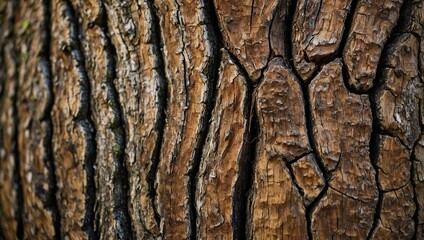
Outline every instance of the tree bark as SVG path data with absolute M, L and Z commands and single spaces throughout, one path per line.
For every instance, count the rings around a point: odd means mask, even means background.
M 220 0 L 135 0 L 3 0 L 0 6 L 0 239 L 424 239 L 424 2 L 412 0 L 369 1 L 365 0 L 258 0 L 245 2 Z

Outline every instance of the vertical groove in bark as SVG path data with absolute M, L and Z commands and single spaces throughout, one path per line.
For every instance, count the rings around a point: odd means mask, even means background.
M 50 193 L 47 201 L 53 216 L 53 222 L 55 235 L 54 239 L 61 239 L 61 216 L 58 207 L 57 194 L 57 189 L 56 168 L 53 157 L 52 141 L 53 131 L 54 132 L 51 114 L 54 100 L 54 96 L 52 82 L 52 74 L 50 58 L 51 56 L 50 52 L 51 36 L 51 19 L 50 15 L 52 9 L 51 4 L 51 0 L 43 0 L 43 15 L 41 39 L 42 43 L 41 52 L 40 51 L 41 66 L 49 97 L 45 107 L 42 119 L 45 121 L 50 131 L 48 131 L 45 140 L 44 146 L 47 150 L 46 155 L 46 165 L 49 173 L 48 174 Z
M 203 2 L 192 1 L 183 3 L 176 1 L 155 2 L 162 32 L 162 39 L 164 43 L 164 50 L 165 70 L 169 83 L 168 119 L 164 133 L 164 143 L 157 175 L 158 192 L 156 199 L 158 211 L 161 217 L 161 231 L 164 238 L 196 238 L 195 217 L 191 196 L 193 188 L 191 180 L 196 173 L 200 159 L 202 147 L 209 122 L 208 117 L 213 106 L 214 82 L 218 62 L 216 57 L 218 53 L 216 39 L 213 34 L 210 22 L 206 17 L 205 7 Z
M 51 51 L 53 84 L 53 88 L 56 97 L 52 108 L 53 134 L 53 148 L 58 188 L 57 195 L 60 214 L 67 221 L 62 221 L 61 228 L 62 238 L 94 239 L 94 206 L 95 196 L 94 173 L 94 160 L 96 156 L 95 130 L 90 117 L 90 83 L 84 68 L 85 63 L 78 37 L 78 23 L 73 9 L 69 1 L 53 1 L 52 6 Z
M 244 216 L 246 195 L 246 187 L 248 180 L 249 157 L 248 153 L 249 143 L 249 132 L 248 126 L 250 97 L 249 82 L 242 74 L 235 63 L 224 49 L 218 76 L 216 103 L 211 120 L 212 124 L 209 130 L 199 168 L 196 195 L 197 203 L 196 207 L 198 216 L 197 221 L 197 238 L 229 238 L 242 239 L 243 234 Z M 226 119 L 233 119 L 228 123 Z
M 107 34 L 107 21 L 104 7 L 101 2 L 85 2 L 74 1 L 75 8 L 81 24 L 81 28 L 86 30 L 79 32 L 85 58 L 85 67 L 88 77 L 92 83 L 91 91 L 92 107 L 91 115 L 96 129 L 97 129 L 96 138 L 97 147 L 96 172 L 97 195 L 99 196 L 96 202 L 96 211 L 98 218 L 96 228 L 97 235 L 101 238 L 114 236 L 119 239 L 131 239 L 133 236 L 131 222 L 128 210 L 128 200 L 127 196 L 128 184 L 128 176 L 126 166 L 124 159 L 124 155 L 127 144 L 122 118 L 122 107 L 114 83 L 116 76 L 116 66 L 114 56 L 114 50 L 110 40 Z
M 380 196 L 380 211 L 376 212 L 374 228 L 370 235 L 370 239 L 393 238 L 411 238 L 417 235 L 417 226 L 413 227 L 414 224 L 418 224 L 415 209 L 420 209 L 416 188 L 414 181 L 414 146 L 418 143 L 421 130 L 420 124 L 421 118 L 419 109 L 424 95 L 423 84 L 419 76 L 420 40 L 413 34 L 417 23 L 420 17 L 413 14 L 419 11 L 419 5 L 406 0 L 401 9 L 404 16 L 401 15 L 394 31 L 398 34 L 391 38 L 388 45 L 383 52 L 385 56 L 379 65 L 379 84 L 372 93 L 370 97 L 374 103 L 375 118 L 376 122 L 375 126 L 380 135 L 378 139 L 378 156 L 377 161 L 379 181 L 378 182 L 383 192 Z
M 58 213 L 57 204 L 55 193 L 56 189 L 55 169 L 52 157 L 51 142 L 52 130 L 50 114 L 52 103 L 51 80 L 49 53 L 49 0 L 36 2 L 26 2 L 18 6 L 20 10 L 17 14 L 16 31 L 21 37 L 15 42 L 19 49 L 19 54 L 21 61 L 19 79 L 19 87 L 17 91 L 17 103 L 20 116 L 18 126 L 17 139 L 19 143 L 20 172 L 23 188 L 23 209 L 26 213 L 23 217 L 25 227 L 23 231 L 24 238 L 38 238 L 57 239 L 60 235 L 60 217 Z
M 154 212 L 154 216 L 157 224 L 160 225 L 160 217 L 155 204 L 155 200 L 157 193 L 155 185 L 158 168 L 162 149 L 164 132 L 165 127 L 166 123 L 166 110 L 168 107 L 168 81 L 166 77 L 164 66 L 164 59 L 163 52 L 161 49 L 164 41 L 161 38 L 159 20 L 157 15 L 153 8 L 153 4 L 152 0 L 148 0 L 147 3 L 148 9 L 152 17 L 153 23 L 152 27 L 153 41 L 155 46 L 157 50 L 156 53 L 159 57 L 159 68 L 158 72 L 163 80 L 163 82 L 160 87 L 158 99 L 159 99 L 159 105 L 158 118 L 156 126 L 158 133 L 158 137 L 155 144 L 155 149 L 153 155 L 152 166 L 148 174 L 147 178 L 149 189 L 149 194 L 152 204 Z
M 129 189 L 129 211 L 135 235 L 145 238 L 154 238 L 160 236 L 159 225 L 159 217 L 154 203 L 155 193 L 155 176 L 159 161 L 159 155 L 162 150 L 163 131 L 165 122 L 165 109 L 168 101 L 167 82 L 164 72 L 162 53 L 160 49 L 161 42 L 157 19 L 151 1 L 141 1 L 137 3 L 128 3 L 122 4 L 111 1 L 106 1 L 106 9 L 112 44 L 116 50 L 116 59 L 117 77 L 115 84 L 123 110 L 124 125 L 128 139 L 125 153 L 126 163 L 128 167 Z
M 20 87 L 19 76 L 21 70 L 22 60 L 20 61 L 17 55 L 19 50 L 17 48 L 15 44 L 18 36 L 17 37 L 14 33 L 12 37 L 14 44 L 12 51 L 12 57 L 16 60 L 15 64 L 16 64 L 15 72 L 13 74 L 13 78 L 8 80 L 15 82 L 13 91 L 12 102 L 12 118 L 14 122 L 13 127 L 12 141 L 14 146 L 13 151 L 14 159 L 15 163 L 13 173 L 13 180 L 16 187 L 15 215 L 17 222 L 16 237 L 21 240 L 24 239 L 24 212 L 23 193 L 22 182 L 20 173 L 21 163 L 20 149 L 20 145 L 18 137 L 19 131 L 19 118 L 20 120 L 18 105 L 18 92 Z M 19 5 L 19 0 L 17 3 L 16 9 L 13 14 L 16 16 Z M 16 19 L 14 19 L 14 23 L 16 24 Z M 15 34 L 16 28 L 16 26 L 14 30 Z

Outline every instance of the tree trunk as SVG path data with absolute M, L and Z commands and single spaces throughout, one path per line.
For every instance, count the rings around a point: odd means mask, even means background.
M 0 6 L 0 239 L 424 239 L 424 15 L 424 2 L 412 0 L 295 0 L 257 0 L 253 1 L 201 0 L 3 0 Z

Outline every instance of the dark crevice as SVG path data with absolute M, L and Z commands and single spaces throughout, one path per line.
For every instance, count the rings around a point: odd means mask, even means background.
M 87 234 L 90 239 L 95 239 L 94 224 L 95 189 L 94 167 L 95 159 L 97 155 L 96 150 L 96 141 L 95 143 L 96 130 L 90 116 L 90 95 L 90 81 L 84 68 L 85 64 L 85 60 L 81 50 L 81 46 L 78 35 L 78 23 L 75 12 L 69 0 L 64 1 L 63 15 L 70 25 L 70 42 L 71 46 L 62 46 L 65 50 L 69 50 L 72 57 L 77 63 L 76 65 L 80 80 L 79 84 L 80 88 L 81 103 L 81 107 L 78 111 L 77 116 L 74 117 L 74 121 L 78 123 L 82 128 L 84 132 L 86 143 L 85 155 L 83 164 L 86 172 L 86 187 L 85 192 L 86 196 L 85 209 L 85 214 L 82 228 Z
M 128 172 L 125 160 L 125 150 L 127 145 L 126 134 L 124 128 L 122 105 L 120 102 L 119 96 L 114 84 L 114 80 L 116 79 L 116 50 L 108 35 L 107 14 L 99 14 L 99 19 L 92 24 L 98 24 L 102 32 L 102 36 L 105 42 L 106 59 L 107 63 L 106 70 L 106 80 L 104 86 L 106 93 L 106 101 L 113 104 L 107 104 L 114 114 L 113 125 L 111 129 L 114 135 L 114 151 L 113 158 L 115 170 L 113 174 L 113 182 L 114 218 L 117 223 L 116 236 L 120 239 L 132 239 L 134 236 L 132 229 L 131 220 L 128 209 L 128 195 L 129 183 Z M 105 12 L 104 5 L 100 5 L 101 13 L 106 13 Z M 99 237 L 98 232 L 96 232 L 96 236 Z
M 246 98 L 245 99 L 243 112 L 248 122 L 248 124 L 243 137 L 244 140 L 240 155 L 238 159 L 239 170 L 238 177 L 234 186 L 232 205 L 233 210 L 232 215 L 231 224 L 233 228 L 233 239 L 246 239 L 247 221 L 249 193 L 253 185 L 254 165 L 256 161 L 256 157 L 259 129 L 258 115 L 257 114 L 253 87 L 247 75 L 243 75 L 246 80 L 244 83 L 247 88 Z
M 382 134 L 397 138 L 401 144 L 409 149 L 397 136 L 387 131 L 383 130 L 379 121 L 377 113 L 378 106 L 376 100 L 376 93 L 379 87 L 383 84 L 384 78 L 384 70 L 387 66 L 386 67 L 387 58 L 391 57 L 389 49 L 391 44 L 395 39 L 403 30 L 407 28 L 407 24 L 411 15 L 409 14 L 410 10 L 408 10 L 411 4 L 410 0 L 407 0 L 402 3 L 400 10 L 400 15 L 398 20 L 391 32 L 382 51 L 381 57 L 378 64 L 376 72 L 376 78 L 372 87 L 369 92 L 369 99 L 372 112 L 372 130 L 370 142 L 370 156 L 371 162 L 376 173 L 376 182 L 378 182 L 379 177 L 379 173 L 377 164 L 377 160 L 379 151 L 379 135 Z M 376 209 L 374 216 L 374 221 L 371 229 L 368 235 L 367 239 L 370 239 L 377 226 L 379 217 L 380 218 L 382 203 L 383 192 L 380 188 L 378 183 L 377 186 L 379 193 Z M 411 176 L 414 174 L 411 172 Z
M 304 201 L 305 197 L 305 193 L 302 187 L 300 187 L 296 178 L 294 174 L 293 168 L 292 166 L 289 162 L 285 161 L 285 164 L 288 170 L 292 181 L 295 187 L 301 196 Z
M 320 193 L 306 208 L 306 215 L 308 234 L 309 239 L 311 240 L 313 239 L 312 228 L 312 214 L 318 204 L 325 195 L 327 191 L 329 186 L 329 182 L 332 178 L 332 175 L 330 171 L 328 171 L 324 164 L 323 160 L 319 156 L 315 140 L 313 136 L 313 122 L 311 114 L 311 110 L 312 108 L 308 88 L 308 84 L 303 82 L 302 88 L 304 100 L 305 112 L 305 117 L 308 137 L 310 145 L 316 158 L 316 162 L 320 170 L 324 177 L 325 181 L 325 185 Z
M 244 134 L 244 140 L 240 156 L 238 160 L 239 168 L 239 175 L 234 186 L 234 190 L 232 204 L 232 210 L 233 208 L 231 223 L 233 230 L 233 239 L 246 239 L 248 204 L 249 192 L 253 183 L 253 168 L 256 156 L 256 147 L 258 139 L 259 129 L 258 119 L 254 103 L 252 82 L 246 70 L 234 54 L 233 55 L 229 49 L 226 50 L 232 60 L 246 80 L 245 85 L 247 89 L 246 97 L 244 105 L 246 107 L 243 112 L 249 121 L 248 128 Z M 211 22 L 210 26 L 212 27 L 219 48 L 225 48 L 225 45 L 221 31 L 217 13 L 213 1 L 206 1 L 206 8 L 207 14 Z M 262 70 L 260 80 L 263 76 L 263 72 Z
M 215 106 L 217 86 L 219 75 L 219 69 L 222 56 L 221 57 L 220 50 L 222 37 L 219 31 L 217 31 L 213 26 L 217 24 L 218 22 L 212 1 L 202 1 L 201 3 L 204 7 L 199 11 L 203 11 L 202 18 L 200 21 L 205 23 L 204 28 L 207 34 L 207 38 L 212 46 L 213 49 L 210 58 L 205 67 L 205 74 L 208 78 L 206 89 L 207 95 L 205 106 L 204 114 L 201 118 L 200 123 L 201 129 L 198 133 L 198 139 L 196 144 L 191 168 L 188 173 L 189 178 L 188 183 L 189 219 L 190 223 L 189 230 L 189 237 L 193 240 L 197 239 L 197 228 L 196 221 L 197 217 L 196 206 L 196 191 L 197 181 L 196 177 L 199 171 L 203 150 L 211 122 L 212 112 Z
M 339 58 L 342 58 L 343 56 L 343 52 L 347 42 L 349 35 L 351 29 L 353 24 L 353 20 L 357 6 L 358 6 L 359 0 L 352 0 L 351 4 L 350 5 L 349 13 L 348 13 L 344 24 L 344 28 L 342 38 L 340 42 L 336 56 Z
M 383 192 L 380 188 L 379 183 L 378 185 L 379 179 L 379 173 L 380 175 L 379 169 L 377 165 L 379 151 L 379 143 L 380 139 L 377 130 L 379 125 L 378 122 L 377 114 L 376 110 L 377 108 L 375 100 L 375 95 L 374 90 L 369 96 L 372 112 L 372 119 L 373 121 L 372 126 L 372 130 L 370 142 L 370 157 L 371 163 L 375 171 L 375 178 L 376 186 L 378 190 L 378 198 L 375 212 L 374 213 L 374 217 L 373 224 L 368 234 L 367 239 L 371 239 L 372 235 L 376 228 L 380 217 L 382 205 L 383 196 Z
M 305 118 L 307 131 L 309 142 L 310 145 L 317 160 L 317 164 L 324 177 L 326 181 L 326 184 L 332 178 L 332 174 L 331 173 L 325 166 L 323 161 L 319 155 L 317 150 L 316 141 L 313 135 L 313 122 L 311 114 L 312 114 L 312 105 L 311 105 L 309 93 L 308 88 L 309 85 L 307 83 L 301 82 L 301 84 L 303 95 L 304 100 Z
M 314 211 L 323 198 L 325 196 L 326 196 L 329 186 L 329 185 L 326 181 L 326 183 L 322 190 L 319 194 L 306 208 L 305 214 L 306 216 L 307 225 L 308 235 L 308 239 L 311 240 L 313 239 L 312 220 L 312 215 Z
M 302 153 L 302 154 L 295 157 L 291 160 L 289 162 L 290 165 L 292 165 L 301 159 L 308 155 L 314 153 L 311 151 L 307 151 L 309 152 Z
M 251 4 L 250 20 L 250 31 L 252 30 L 252 26 L 253 20 L 254 11 L 255 5 L 254 7 L 255 3 L 255 0 L 250 0 L 252 1 Z
M 415 148 L 416 150 L 415 146 L 414 148 L 411 155 L 411 168 L 410 173 L 411 171 L 410 181 L 413 187 L 414 197 L 413 195 L 413 200 L 416 207 L 416 209 L 414 213 L 412 218 L 415 224 L 414 229 L 414 233 L 412 239 L 417 239 L 418 226 L 420 221 L 419 220 L 419 211 L 421 211 L 422 210 L 418 200 L 417 189 L 417 185 L 415 181 L 416 178 L 418 182 L 418 176 L 416 176 L 415 164 L 414 159 L 415 161 Z
M 289 7 L 287 19 L 288 28 L 287 26 L 285 34 L 286 33 L 283 38 L 284 44 L 286 47 L 286 55 L 288 59 L 289 64 L 290 65 L 286 67 L 289 67 L 299 80 L 299 81 L 303 81 L 301 77 L 298 74 L 295 67 L 294 68 L 293 56 L 292 47 L 293 49 L 292 43 L 293 45 L 292 39 L 294 20 L 295 22 L 295 13 L 297 10 L 297 1 L 299 0 L 287 0 L 290 1 L 288 8 Z
M 313 239 L 312 228 L 312 214 L 316 207 L 324 196 L 326 195 L 329 186 L 329 182 L 332 178 L 332 174 L 328 171 L 318 153 L 316 144 L 315 140 L 313 136 L 313 122 L 311 114 L 312 108 L 308 88 L 310 82 L 315 78 L 319 71 L 315 71 L 305 82 L 296 71 L 294 66 L 291 43 L 292 31 L 292 27 L 288 28 L 288 35 L 284 39 L 287 44 L 288 48 L 288 56 L 291 56 L 290 61 L 291 68 L 293 73 L 299 81 L 301 85 L 303 95 L 304 103 L 305 117 L 307 132 L 309 143 L 316 158 L 316 162 L 320 170 L 324 177 L 325 181 L 325 185 L 320 193 L 306 208 L 305 214 L 307 222 L 308 238 L 311 240 Z M 290 26 L 293 26 L 294 20 L 297 4 L 297 0 L 292 0 L 289 12 L 289 20 Z
M 54 228 L 54 239 L 61 239 L 61 218 L 58 206 L 58 202 L 56 197 L 57 189 L 56 168 L 54 162 L 52 144 L 53 130 L 54 132 L 51 115 L 54 99 L 53 87 L 52 83 L 51 72 L 50 54 L 51 24 L 50 18 L 51 8 L 51 4 L 50 0 L 43 0 L 43 18 L 41 24 L 41 39 L 42 39 L 40 55 L 40 67 L 42 75 L 48 90 L 47 101 L 46 107 L 40 121 L 45 121 L 47 128 L 43 146 L 45 150 L 45 163 L 48 170 L 48 177 L 49 191 L 47 195 L 47 200 L 45 203 L 45 207 L 49 209 L 52 215 Z
M 160 160 L 160 156 L 162 149 L 163 140 L 164 132 L 166 121 L 166 110 L 168 106 L 168 81 L 166 77 L 164 66 L 164 56 L 161 48 L 163 45 L 163 41 L 161 38 L 159 22 L 158 16 L 157 16 L 153 6 L 153 2 L 150 0 L 146 1 L 149 11 L 152 17 L 152 24 L 151 28 L 155 50 L 154 48 L 155 55 L 159 57 L 160 66 L 157 70 L 160 75 L 160 80 L 158 83 L 158 116 L 156 121 L 155 126 L 158 136 L 155 143 L 155 148 L 153 151 L 152 164 L 147 176 L 147 181 L 149 190 L 148 191 L 152 204 L 154 212 L 154 215 L 157 225 L 160 226 L 160 217 L 155 203 L 155 199 L 157 194 L 155 186 L 156 178 L 157 173 Z

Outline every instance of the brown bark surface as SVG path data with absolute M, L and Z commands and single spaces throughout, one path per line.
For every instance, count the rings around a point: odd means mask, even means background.
M 424 2 L 411 0 L 392 0 L 378 1 L 356 0 L 331 1 L 325 0 L 257 0 L 251 1 L 161 0 L 120 1 L 105 0 L 3 0 L 0 6 L 0 239 L 396 239 L 424 239 Z

